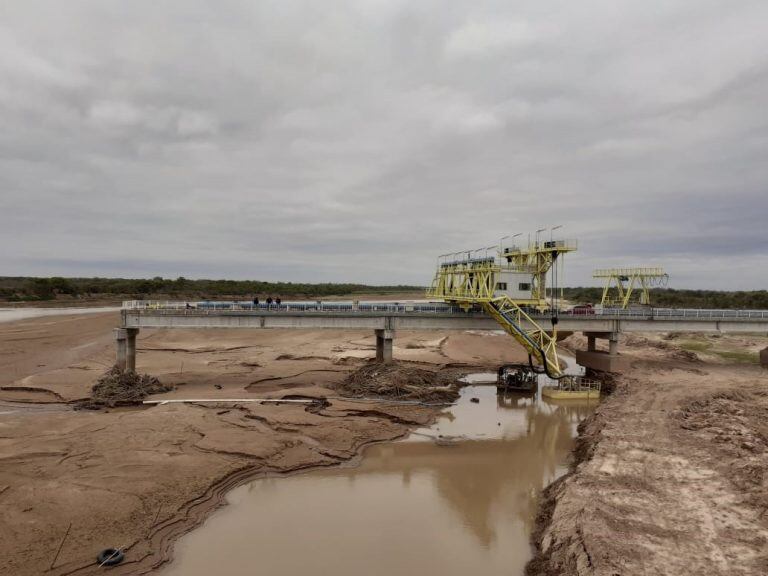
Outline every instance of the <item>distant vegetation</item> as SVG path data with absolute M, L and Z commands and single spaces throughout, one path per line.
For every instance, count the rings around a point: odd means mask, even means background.
M 764 290 L 754 291 L 723 291 L 701 290 L 683 290 L 666 288 L 650 289 L 651 304 L 656 307 L 708 308 L 723 309 L 768 309 L 768 291 Z M 563 288 L 563 294 L 564 298 L 574 303 L 600 303 L 602 295 L 602 288 L 596 287 L 579 287 L 577 288 Z
M 43 301 L 74 298 L 101 299 L 197 299 L 236 298 L 249 299 L 253 297 L 279 296 L 283 298 L 316 298 L 332 296 L 353 296 L 357 294 L 422 293 L 425 287 L 406 285 L 377 286 L 347 283 L 304 283 L 222 280 L 165 279 L 160 277 L 148 279 L 94 278 L 64 278 L 0 277 L 0 300 L 11 301 Z M 740 309 L 768 309 L 768 291 L 742 291 L 734 292 L 703 290 L 679 290 L 666 288 L 651 290 L 652 305 L 660 307 L 719 308 Z M 602 288 L 596 287 L 563 288 L 564 297 L 574 303 L 600 303 Z
M 69 298 L 128 298 L 132 299 L 171 298 L 193 298 L 197 299 L 231 297 L 251 298 L 255 296 L 305 297 L 309 298 L 351 295 L 358 293 L 395 293 L 423 291 L 423 287 L 403 285 L 379 286 L 345 283 L 321 283 L 317 284 L 303 283 L 224 280 L 192 280 L 181 277 L 174 279 L 166 279 L 159 277 L 147 279 L 97 278 L 64 278 L 0 277 L 0 299 L 8 301 L 46 301 Z

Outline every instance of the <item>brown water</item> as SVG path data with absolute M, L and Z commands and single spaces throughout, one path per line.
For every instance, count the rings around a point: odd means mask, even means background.
M 289 477 L 257 480 L 231 491 L 228 505 L 213 515 L 201 528 L 183 537 L 176 545 L 174 561 L 161 573 L 165 576 L 221 576 L 251 574 L 286 576 L 317 574 L 383 576 L 419 574 L 449 576 L 521 574 L 532 553 L 529 542 L 540 490 L 564 472 L 577 425 L 594 407 L 595 401 L 550 401 L 537 396 L 513 395 L 497 398 L 494 386 L 469 386 L 463 389 L 461 398 L 434 426 L 416 431 L 406 440 L 368 448 L 359 467 L 318 471 Z M 480 403 L 469 402 L 472 397 L 480 398 Z

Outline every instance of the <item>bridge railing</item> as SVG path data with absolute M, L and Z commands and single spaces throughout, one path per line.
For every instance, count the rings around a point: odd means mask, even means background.
M 281 312 L 345 312 L 440 313 L 458 313 L 463 312 L 460 307 L 447 304 L 435 303 L 400 303 L 366 302 L 355 303 L 345 302 L 285 302 L 268 304 L 261 302 L 257 304 L 250 302 L 198 301 L 155 301 L 134 300 L 123 302 L 122 308 L 126 310 L 150 311 L 209 311 L 213 312 L 226 311 Z
M 618 317 L 658 319 L 670 318 L 679 319 L 768 319 L 768 310 L 743 310 L 721 309 L 691 309 L 669 308 L 634 309 L 618 309 L 608 308 L 596 311 L 595 316 L 608 317 Z
M 409 302 L 403 303 L 381 302 L 331 302 L 315 301 L 285 302 L 268 304 L 264 303 L 255 304 L 249 301 L 162 301 L 132 300 L 123 302 L 123 309 L 161 313 L 165 312 L 184 311 L 195 314 L 204 313 L 235 312 L 333 312 L 441 314 L 467 314 L 461 307 L 443 303 L 425 303 Z M 733 319 L 768 319 L 768 310 L 751 310 L 659 308 L 632 309 L 605 308 L 601 309 L 578 310 L 574 312 L 561 311 L 557 314 L 562 318 L 599 319 L 680 319 L 724 320 Z M 552 316 L 550 312 L 542 312 L 527 311 L 532 318 L 548 319 Z M 483 314 L 480 310 L 474 314 Z

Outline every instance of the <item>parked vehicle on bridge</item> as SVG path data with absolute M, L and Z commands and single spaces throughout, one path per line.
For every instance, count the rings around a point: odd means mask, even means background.
M 568 311 L 569 314 L 578 315 L 595 315 L 595 310 L 592 304 L 586 303 L 588 304 L 582 304 L 574 306 L 572 309 Z

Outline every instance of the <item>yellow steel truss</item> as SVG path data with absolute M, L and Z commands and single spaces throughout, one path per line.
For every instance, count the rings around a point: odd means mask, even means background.
M 493 257 L 477 258 L 467 258 L 460 260 L 449 261 L 440 263 L 430 288 L 427 292 L 428 297 L 455 303 L 466 309 L 478 304 L 499 323 L 502 328 L 524 347 L 531 357 L 536 359 L 550 377 L 559 378 L 562 373 L 557 354 L 556 339 L 557 341 L 556 326 L 550 333 L 537 323 L 520 305 L 539 303 L 539 298 L 535 301 L 514 301 L 506 295 L 495 297 L 496 277 L 501 271 L 510 269 L 509 265 L 502 268 Z
M 650 305 L 650 297 L 649 288 L 656 285 L 663 285 L 668 280 L 668 276 L 661 267 L 647 267 L 643 268 L 623 268 L 599 269 L 594 271 L 593 277 L 603 279 L 604 283 L 601 304 L 606 307 L 615 307 L 626 309 L 630 304 Z
M 473 303 L 492 299 L 495 291 L 495 279 L 501 268 L 494 258 L 480 258 L 472 259 L 465 259 L 441 263 L 436 273 L 431 286 L 427 293 L 428 297 L 441 299 L 465 305 L 469 308 Z

